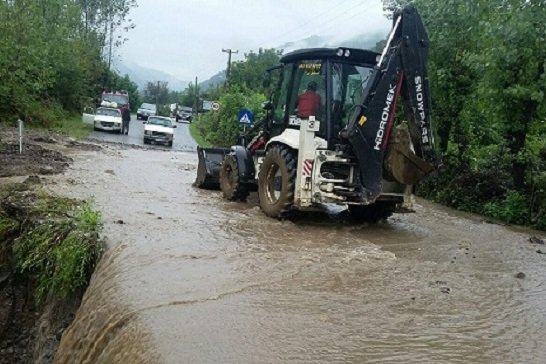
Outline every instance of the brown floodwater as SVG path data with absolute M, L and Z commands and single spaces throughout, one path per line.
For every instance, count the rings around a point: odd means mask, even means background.
M 75 164 L 62 176 L 50 177 L 53 191 L 82 198 L 93 197 L 104 218 L 108 251 L 98 267 L 75 320 L 63 336 L 55 363 L 361 363 L 365 362 L 512 363 L 546 363 L 546 256 L 535 252 L 542 247 L 527 240 L 538 232 L 493 224 L 473 215 L 461 213 L 418 199 L 415 214 L 396 214 L 386 222 L 375 225 L 352 225 L 331 219 L 326 215 L 304 215 L 293 221 L 279 221 L 263 216 L 253 196 L 248 203 L 227 203 L 219 192 L 198 190 L 191 186 L 195 176 L 196 155 L 192 153 L 106 148 L 101 152 L 87 152 L 74 156 Z M 522 280 L 515 277 L 521 271 L 526 275 Z

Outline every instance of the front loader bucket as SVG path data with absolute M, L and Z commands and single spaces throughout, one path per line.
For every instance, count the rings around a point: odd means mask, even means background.
M 198 161 L 197 176 L 194 185 L 199 188 L 208 189 L 219 189 L 219 177 L 222 163 L 225 156 L 230 153 L 230 149 L 220 148 L 204 148 L 197 146 Z

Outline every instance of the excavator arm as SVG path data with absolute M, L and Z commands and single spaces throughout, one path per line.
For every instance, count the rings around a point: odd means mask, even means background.
M 350 144 L 357 158 L 360 169 L 360 182 L 362 186 L 362 201 L 372 204 L 381 192 L 381 182 L 386 175 L 404 184 L 414 184 L 439 167 L 440 161 L 435 151 L 431 117 L 431 106 L 429 84 L 427 70 L 427 58 L 429 43 L 428 36 L 419 14 L 413 4 L 405 7 L 394 16 L 393 27 L 381 56 L 370 76 L 369 81 L 356 105 L 346 129 L 341 134 Z M 394 127 L 396 106 L 402 98 L 408 125 L 404 128 Z

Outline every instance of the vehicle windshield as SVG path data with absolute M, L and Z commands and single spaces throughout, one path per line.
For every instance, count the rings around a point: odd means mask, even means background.
M 172 127 L 172 123 L 170 119 L 166 118 L 153 117 L 149 117 L 147 123 L 152 125 L 156 125 L 168 127 Z
M 154 111 L 156 110 L 156 108 L 155 104 L 144 103 L 139 107 L 142 109 L 144 109 Z
M 348 120 L 355 105 L 359 101 L 368 82 L 372 68 L 368 66 L 345 63 L 334 63 L 332 67 L 332 100 L 333 98 L 332 117 L 335 124 L 341 124 L 340 127 L 347 125 Z
M 119 110 L 118 109 L 108 108 L 98 108 L 96 112 L 96 115 L 109 116 L 119 117 L 121 115 Z
M 102 101 L 110 102 L 114 102 L 120 105 L 126 105 L 130 102 L 127 95 L 117 94 L 103 94 L 102 97 Z
M 192 108 L 190 107 L 179 107 L 179 110 L 183 112 L 192 113 Z

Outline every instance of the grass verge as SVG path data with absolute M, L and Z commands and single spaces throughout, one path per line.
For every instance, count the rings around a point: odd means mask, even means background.
M 53 131 L 78 139 L 83 139 L 88 137 L 93 130 L 92 126 L 83 123 L 80 117 L 74 116 L 56 122 L 52 128 Z
M 0 188 L 0 270 L 7 270 L 26 278 L 33 285 L 33 295 L 37 304 L 42 303 L 48 297 L 67 298 L 72 297 L 86 288 L 92 273 L 103 251 L 103 245 L 99 238 L 99 234 L 102 227 L 100 214 L 94 210 L 88 202 L 49 195 L 41 190 L 34 190 L 26 184 L 13 184 Z
M 204 147 L 211 147 L 211 144 L 206 141 L 203 133 L 201 119 L 199 118 L 195 118 L 189 127 L 190 133 L 191 135 L 199 146 Z

